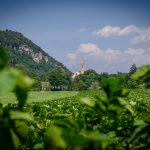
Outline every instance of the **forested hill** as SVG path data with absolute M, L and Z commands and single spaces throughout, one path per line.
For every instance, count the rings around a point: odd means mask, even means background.
M 38 46 L 31 41 L 22 34 L 21 33 L 9 30 L 3 31 L 0 30 L 0 45 L 4 46 L 7 49 L 10 56 L 9 63 L 9 65 L 14 65 L 14 66 L 19 64 L 26 68 L 33 73 L 39 75 L 45 74 L 50 70 L 58 66 L 60 67 L 67 72 L 70 72 L 64 65 L 56 60 L 45 52 Z

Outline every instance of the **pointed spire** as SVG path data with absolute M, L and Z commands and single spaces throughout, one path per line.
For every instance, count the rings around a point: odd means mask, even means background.
M 85 64 L 83 60 L 83 58 L 80 63 L 80 72 L 82 75 L 85 71 Z

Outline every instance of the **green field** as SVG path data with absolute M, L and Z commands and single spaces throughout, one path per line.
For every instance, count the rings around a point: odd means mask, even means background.
M 58 149 L 61 148 L 67 150 L 78 150 L 78 148 L 82 150 L 86 150 L 86 147 L 95 150 L 103 149 L 102 150 L 112 149 L 123 150 L 127 149 L 131 150 L 140 147 L 144 147 L 146 150 L 150 145 L 150 123 L 149 119 L 150 113 L 150 90 L 142 89 L 135 89 L 131 90 L 128 96 L 123 98 L 123 103 L 119 103 L 115 102 L 116 98 L 114 95 L 113 101 L 107 100 L 104 91 L 91 91 L 93 90 L 85 91 L 74 92 L 64 91 L 55 92 L 49 91 L 29 92 L 29 96 L 27 100 L 27 104 L 23 108 L 23 112 L 27 112 L 23 114 L 17 111 L 12 113 L 11 110 L 17 110 L 17 107 L 15 95 L 12 93 L 5 94 L 0 96 L 0 101 L 3 105 L 4 108 L 9 108 L 10 112 L 14 115 L 12 118 L 18 118 L 14 121 L 18 124 L 17 128 L 21 137 L 25 138 L 26 143 L 22 142 L 18 145 L 19 149 L 47 149 L 46 146 Z M 24 124 L 24 119 L 29 123 Z M 30 122 L 30 117 L 34 120 Z M 13 104 L 9 104 L 7 107 L 8 102 Z M 63 144 L 59 145 L 61 141 Z M 94 101 L 95 105 L 92 105 Z M 46 134 L 49 137 L 45 137 Z M 52 143 L 54 145 L 48 145 Z
M 28 96 L 27 103 L 38 102 L 43 102 L 45 101 L 58 99 L 70 97 L 74 96 L 78 94 L 78 92 L 74 91 L 52 91 L 54 92 L 50 91 L 33 91 L 35 92 L 31 92 L 27 93 L 29 94 Z M 17 99 L 14 93 L 8 93 L 4 95 L 0 95 L 0 103 L 5 104 L 17 102 Z
M 60 100 L 65 100 L 65 98 L 69 98 L 71 100 L 73 96 L 77 96 L 77 95 L 81 97 L 89 97 L 95 94 L 95 95 L 98 94 L 103 95 L 103 92 L 101 91 L 80 91 L 82 92 L 76 91 L 33 91 L 28 93 L 28 98 L 26 102 L 26 103 L 39 102 L 47 102 L 53 100 L 62 99 Z M 143 101 L 148 104 L 150 103 L 149 99 L 150 97 L 150 90 L 145 90 L 133 89 L 135 90 L 130 90 L 130 93 L 126 99 L 128 101 Z M 15 94 L 11 92 L 6 94 L 0 95 L 0 103 L 4 104 L 5 105 L 9 103 L 13 103 L 17 102 L 17 99 Z

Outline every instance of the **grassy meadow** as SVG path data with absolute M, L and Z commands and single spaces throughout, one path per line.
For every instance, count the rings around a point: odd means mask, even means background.
M 52 100 L 65 98 L 74 96 L 78 94 L 78 92 L 74 91 L 33 91 L 28 93 L 28 98 L 26 102 L 28 103 L 37 102 L 42 102 Z M 12 93 L 8 93 L 6 94 L 0 95 L 0 103 L 5 104 L 17 102 L 17 99 L 15 94 L 11 92 Z
M 40 102 L 48 102 L 48 101 L 60 99 L 61 100 L 65 100 L 65 98 L 69 98 L 71 101 L 72 97 L 90 97 L 90 98 L 95 96 L 93 95 L 104 95 L 104 92 L 102 91 L 95 90 L 92 90 L 88 91 L 32 91 L 28 92 L 28 97 L 26 103 L 29 104 L 35 102 L 33 103 Z M 143 102 L 148 104 L 150 103 L 149 99 L 150 95 L 150 90 L 142 89 L 131 89 L 129 94 L 127 98 L 126 96 L 126 100 L 130 102 L 131 101 L 137 102 L 138 101 L 143 101 Z M 9 103 L 17 103 L 17 99 L 15 93 L 10 92 L 10 93 L 5 94 L 1 94 L 0 97 L 0 103 L 7 105 Z

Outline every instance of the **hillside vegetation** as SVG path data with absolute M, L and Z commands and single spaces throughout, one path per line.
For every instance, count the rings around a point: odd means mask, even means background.
M 9 63 L 8 61 L 9 65 L 10 65 L 14 66 L 18 64 L 22 65 L 25 68 L 30 72 L 37 75 L 40 75 L 48 73 L 48 71 L 58 66 L 60 67 L 67 72 L 70 72 L 64 65 L 56 60 L 52 57 L 50 56 L 43 50 L 38 46 L 31 41 L 22 34 L 21 33 L 9 30 L 5 30 L 7 31 L 0 31 L 0 45 L 4 46 L 7 49 L 10 56 Z

